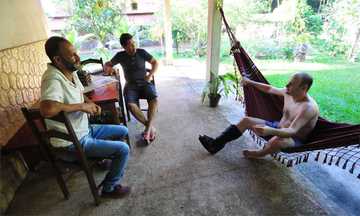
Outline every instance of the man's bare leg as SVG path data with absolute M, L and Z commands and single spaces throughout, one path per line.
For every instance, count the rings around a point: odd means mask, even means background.
M 257 125 L 265 125 L 265 123 L 266 121 L 262 119 L 251 117 L 247 117 L 247 116 L 240 120 L 240 122 L 236 125 L 239 130 L 239 131 L 243 133 L 245 130 L 250 129 L 254 126 Z
M 153 126 L 153 122 L 157 108 L 158 103 L 156 98 L 151 100 L 148 103 L 148 116 L 147 127 L 147 131 L 150 131 L 151 129 L 151 133 L 155 133 L 155 128 Z
M 293 146 L 294 144 L 294 143 L 293 139 L 289 138 L 286 138 L 272 137 L 268 142 L 265 147 L 261 150 L 257 151 L 253 151 L 245 150 L 243 152 L 244 156 L 248 158 L 260 158 L 273 153 L 277 152 L 282 148 L 288 146 Z
M 133 103 L 128 103 L 128 106 L 130 110 L 134 117 L 146 127 L 147 123 L 147 119 L 146 118 L 137 104 Z

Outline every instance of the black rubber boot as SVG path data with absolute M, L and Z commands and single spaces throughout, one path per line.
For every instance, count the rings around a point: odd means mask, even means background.
M 204 147 L 209 153 L 214 154 L 215 154 L 223 148 L 227 142 L 234 140 L 240 137 L 243 134 L 239 130 L 235 125 L 231 125 L 223 131 L 221 135 L 214 139 L 206 135 L 201 135 L 199 136 L 199 140 Z

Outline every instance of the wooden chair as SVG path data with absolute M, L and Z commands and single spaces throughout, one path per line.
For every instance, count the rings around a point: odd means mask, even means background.
M 68 134 L 54 130 L 46 130 L 45 119 L 41 115 L 39 109 L 33 109 L 21 108 L 27 122 L 36 138 L 37 138 L 40 145 L 40 148 L 46 159 L 51 163 L 59 185 L 65 198 L 65 199 L 69 199 L 70 194 L 55 158 L 54 150 L 59 149 L 65 150 L 65 148 L 57 148 L 53 147 L 50 143 L 50 138 L 58 138 L 72 142 L 75 146 L 76 150 L 75 154 L 79 161 L 81 168 L 85 172 L 89 185 L 91 191 L 96 205 L 99 205 L 100 201 L 98 190 L 91 169 L 90 162 L 97 162 L 106 158 L 87 158 L 84 153 L 78 140 L 70 121 L 67 116 L 64 112 L 59 113 L 58 115 L 48 119 L 59 122 L 65 125 L 67 130 Z
M 101 64 L 102 68 L 102 69 L 90 72 L 92 73 L 90 74 L 96 75 L 94 74 L 99 74 L 103 73 L 104 69 L 104 65 L 103 60 L 102 58 L 98 59 L 88 58 L 90 59 L 86 59 L 80 62 L 81 65 L 84 66 L 88 64 L 94 63 L 92 64 Z

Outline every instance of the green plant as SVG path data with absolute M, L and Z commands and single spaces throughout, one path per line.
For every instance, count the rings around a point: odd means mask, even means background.
M 230 93 L 236 92 L 238 85 L 237 86 L 238 79 L 234 73 L 230 73 L 230 72 L 227 73 L 222 75 L 218 75 L 212 72 L 211 73 L 211 79 L 207 84 L 203 90 L 202 95 L 202 103 L 204 103 L 206 96 L 213 97 L 217 96 L 218 97 L 222 95 L 226 97 L 230 95 Z
M 69 29 L 71 30 L 67 30 L 63 31 L 63 33 L 66 39 L 73 44 L 73 45 L 77 50 L 81 49 L 81 45 L 85 42 L 92 39 L 97 39 L 96 35 L 91 33 L 85 34 L 81 36 L 78 33 L 74 28 Z

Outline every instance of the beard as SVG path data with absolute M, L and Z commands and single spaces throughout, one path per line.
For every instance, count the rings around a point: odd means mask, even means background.
M 61 58 L 62 63 L 66 69 L 73 72 L 79 69 L 79 65 L 75 63 L 73 63 L 69 61 L 62 57 Z

